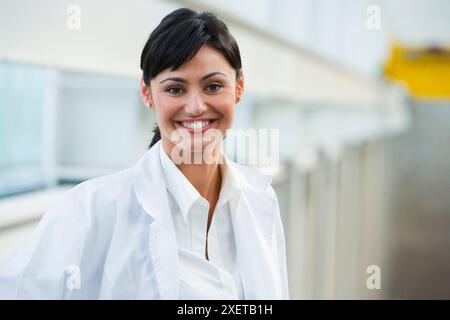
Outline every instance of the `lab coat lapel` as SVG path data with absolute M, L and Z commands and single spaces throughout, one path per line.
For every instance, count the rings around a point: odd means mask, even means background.
M 232 211 L 236 212 L 233 216 L 233 226 L 236 244 L 238 266 L 244 289 L 245 299 L 279 299 L 281 296 L 281 290 L 274 263 L 271 234 L 274 219 L 271 218 L 272 212 L 265 212 L 260 203 L 255 203 L 246 194 L 248 189 L 246 181 L 242 181 L 243 178 L 233 169 L 234 174 L 241 181 L 242 191 L 239 196 L 232 201 Z M 261 184 L 265 186 L 268 182 L 267 180 Z M 259 208 L 257 213 L 254 208 Z
M 268 185 L 269 180 L 263 179 L 252 181 L 252 177 L 240 174 L 238 169 L 231 165 L 230 167 L 234 182 L 240 186 L 239 196 L 232 199 L 231 203 L 233 215 L 233 226 L 236 244 L 238 266 L 244 289 L 245 299 L 277 299 L 281 297 L 281 285 L 278 280 L 272 246 L 271 232 L 273 225 L 272 212 L 266 212 L 256 200 L 252 200 L 246 193 L 254 192 L 249 185 L 261 188 Z M 158 141 L 143 157 L 134 168 L 134 186 L 137 198 L 144 209 L 153 219 L 150 228 L 150 251 L 154 265 L 154 271 L 158 281 L 161 299 L 179 299 L 178 254 L 175 231 L 169 208 L 165 182 L 160 161 L 159 150 L 162 141 Z M 256 213 L 254 208 L 260 208 Z
M 149 246 L 154 268 L 154 272 L 157 279 L 161 299 L 179 299 L 178 260 L 178 250 L 176 240 L 176 236 L 169 208 L 165 182 L 162 171 L 159 154 L 159 149 L 161 142 L 161 140 L 149 150 L 148 150 L 135 167 L 134 174 L 134 186 L 137 198 L 143 208 L 153 219 L 150 226 L 149 239 Z

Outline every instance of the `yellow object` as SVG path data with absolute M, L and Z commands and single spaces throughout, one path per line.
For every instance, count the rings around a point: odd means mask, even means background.
M 398 45 L 393 45 L 391 49 L 391 54 L 385 66 L 385 73 L 388 78 L 402 82 L 407 86 L 413 96 L 422 97 L 450 98 L 450 48 L 422 48 L 418 49 L 408 48 L 403 48 Z

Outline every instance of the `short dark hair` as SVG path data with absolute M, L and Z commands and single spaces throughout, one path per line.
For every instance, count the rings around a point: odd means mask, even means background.
M 202 46 L 206 45 L 219 51 L 236 71 L 236 79 L 239 78 L 242 66 L 239 48 L 236 41 L 230 33 L 224 22 L 217 18 L 217 16 L 210 12 L 203 12 L 199 13 L 187 8 L 182 8 L 174 11 L 165 16 L 160 23 L 153 31 L 150 35 L 144 47 L 141 55 L 140 66 L 143 73 L 143 78 L 146 85 L 150 85 L 150 81 L 161 72 L 168 68 L 175 70 L 185 63 L 191 60 Z M 152 131 L 155 133 L 149 148 L 150 148 L 161 138 L 158 126 Z

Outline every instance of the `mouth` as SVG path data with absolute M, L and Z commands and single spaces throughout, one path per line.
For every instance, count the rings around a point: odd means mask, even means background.
M 195 132 L 203 132 L 214 126 L 218 119 L 200 119 L 202 120 L 198 120 L 192 121 L 193 120 L 187 121 L 175 121 L 176 127 L 185 129 L 192 133 Z

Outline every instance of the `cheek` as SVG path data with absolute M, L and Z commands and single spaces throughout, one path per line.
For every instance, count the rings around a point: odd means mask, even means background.
M 156 110 L 158 120 L 165 123 L 165 122 L 170 121 L 170 120 L 178 111 L 181 107 L 178 107 L 175 103 L 167 101 L 160 101 Z
M 234 114 L 234 110 L 235 106 L 233 98 L 229 95 L 223 95 L 225 96 L 220 96 L 215 99 L 215 101 L 211 101 L 211 105 L 216 109 L 216 111 L 223 115 L 224 118 L 227 118 L 227 120 L 231 120 L 228 118 L 232 118 Z
M 225 103 L 220 106 L 220 110 L 218 110 L 223 116 L 226 121 L 230 122 L 233 120 L 234 114 L 234 110 L 235 106 L 234 103 Z

